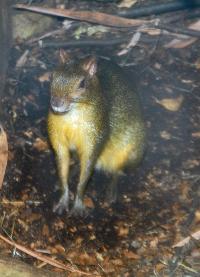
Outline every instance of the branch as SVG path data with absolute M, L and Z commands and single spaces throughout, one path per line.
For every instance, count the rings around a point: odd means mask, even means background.
M 165 13 L 182 10 L 194 8 L 200 6 L 200 0 L 189 0 L 191 1 L 185 0 L 174 0 L 176 1 L 171 1 L 166 3 L 156 4 L 152 4 L 141 7 L 131 9 L 122 11 L 121 11 L 117 14 L 124 17 L 132 18 L 135 18 L 145 16 L 155 15 Z
M 7 243 L 27 254 L 37 259 L 53 266 L 67 271 L 74 272 L 86 275 L 91 276 L 92 274 L 79 270 L 76 269 L 71 266 L 67 265 L 64 264 L 51 258 L 36 252 L 18 244 L 8 239 L 2 235 L 0 233 L 0 239 L 1 239 Z

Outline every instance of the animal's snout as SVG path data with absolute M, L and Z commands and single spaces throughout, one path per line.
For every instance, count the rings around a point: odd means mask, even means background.
M 57 113 L 63 113 L 68 111 L 69 110 L 69 106 L 65 103 L 64 99 L 61 98 L 56 96 L 52 96 L 50 102 L 52 110 Z

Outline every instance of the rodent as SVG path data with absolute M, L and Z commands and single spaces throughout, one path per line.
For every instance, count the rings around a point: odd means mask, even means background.
M 143 157 L 146 144 L 146 137 L 145 126 L 137 93 L 133 89 L 121 67 L 114 63 L 100 58 L 88 57 L 77 61 L 63 64 L 52 73 L 51 89 L 50 110 L 48 116 L 48 131 L 51 144 L 56 156 L 58 171 L 62 189 L 62 194 L 58 204 L 54 207 L 54 211 L 60 213 L 64 210 L 68 211 L 69 207 L 69 201 L 68 180 L 70 157 L 70 151 L 75 150 L 78 154 L 80 161 L 80 176 L 73 207 L 70 213 L 77 214 L 83 214 L 85 208 L 83 202 L 84 194 L 87 183 L 92 174 L 94 169 L 98 169 L 110 174 L 112 178 L 107 194 L 111 201 L 116 199 L 116 188 L 117 178 L 127 166 L 135 168 L 139 164 Z

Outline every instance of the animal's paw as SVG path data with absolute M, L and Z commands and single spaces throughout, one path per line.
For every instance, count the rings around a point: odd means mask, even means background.
M 109 205 L 113 204 L 117 202 L 117 190 L 115 186 L 114 188 L 109 186 L 106 191 L 105 201 L 109 204 L 111 204 Z
M 81 217 L 87 217 L 89 211 L 88 210 L 83 203 L 83 202 L 80 198 L 76 198 L 74 204 L 74 205 L 71 211 L 70 212 L 70 216 Z
M 58 213 L 60 216 L 64 211 L 68 212 L 69 210 L 69 202 L 68 195 L 64 194 L 63 194 L 60 199 L 58 203 L 54 205 L 53 210 L 53 212 Z

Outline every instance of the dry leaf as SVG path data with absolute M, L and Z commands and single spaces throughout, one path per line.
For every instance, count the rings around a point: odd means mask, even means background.
M 195 224 L 199 223 L 200 221 L 200 210 L 196 210 L 195 213 Z
M 120 226 L 118 230 L 118 236 L 123 237 L 127 236 L 129 233 L 129 227 L 127 226 Z
M 126 47 L 120 51 L 117 55 L 119 56 L 127 54 L 131 48 L 135 47 L 140 39 L 141 35 L 141 34 L 140 32 L 136 32 L 132 37 L 130 41 Z
M 140 259 L 140 256 L 131 251 L 126 250 L 123 252 L 126 258 L 130 259 L 134 259 L 135 260 Z
M 23 67 L 26 63 L 28 58 L 29 50 L 26 50 L 17 61 L 16 66 L 16 67 L 20 68 L 18 67 Z
M 136 2 L 137 4 L 137 0 L 122 0 L 118 6 L 120 8 L 129 8 L 135 4 Z
M 200 58 L 198 58 L 195 63 L 196 64 L 194 64 L 196 69 L 200 69 Z
M 160 100 L 159 101 L 156 97 L 155 99 L 156 103 L 160 104 L 162 106 L 166 109 L 170 111 L 176 112 L 177 111 L 180 109 L 184 99 L 184 98 L 182 95 L 176 98 L 167 98 Z
M 85 252 L 83 253 L 77 253 L 77 250 L 73 251 L 72 251 L 68 253 L 67 254 L 68 257 L 73 260 L 74 263 L 81 265 L 96 265 L 96 258 L 92 255 Z
M 83 239 L 83 238 L 79 236 L 80 237 L 77 237 L 76 241 L 75 239 L 75 244 L 78 245 L 80 245 L 82 243 Z
M 196 41 L 198 39 L 194 38 L 188 38 L 190 39 L 185 40 L 187 39 L 179 40 L 181 39 L 174 39 L 170 42 L 165 45 L 164 47 L 167 48 L 174 48 L 179 49 L 184 48 L 190 45 Z
M 58 245 L 55 245 L 55 249 L 57 250 L 57 253 L 61 253 L 60 254 L 65 252 L 65 248 L 60 244 L 56 244 Z
M 160 35 L 161 31 L 160 29 L 150 28 L 145 28 L 141 29 L 141 32 L 146 33 L 150 35 L 155 36 Z
M 44 223 L 42 230 L 42 235 L 48 237 L 49 237 L 49 227 L 45 224 Z
M 169 134 L 167 131 L 161 131 L 160 134 L 161 138 L 168 140 L 172 139 L 171 138 L 170 132 Z
M 174 39 L 170 42 L 165 45 L 164 47 L 167 48 L 184 48 L 195 42 L 198 38 L 192 38 L 188 36 L 188 38 L 186 35 L 186 38 L 180 39 Z M 190 25 L 189 26 L 188 28 L 192 30 L 200 31 L 200 20 L 198 20 L 198 21 Z
M 157 237 L 155 238 L 154 239 L 150 241 L 150 248 L 155 248 L 153 249 L 157 248 L 158 242 L 159 242 Z
M 195 240 L 200 240 L 200 231 L 198 231 L 185 238 L 181 241 L 174 245 L 173 244 L 173 248 L 177 247 L 181 247 L 187 244 L 190 240 L 192 238 Z
M 7 136 L 1 125 L 0 126 L 0 189 L 1 189 L 3 182 L 4 177 L 7 164 L 8 156 L 8 147 Z
M 14 6 L 15 8 L 28 10 L 49 15 L 57 16 L 60 17 L 69 18 L 82 21 L 99 24 L 107 26 L 118 27 L 128 27 L 139 26 L 146 23 L 153 22 L 151 21 L 139 19 L 131 19 L 123 18 L 119 16 L 112 15 L 100 12 L 88 11 L 75 11 L 71 9 L 59 9 L 47 8 L 36 6 L 32 6 L 20 4 Z
M 196 138 L 200 138 L 200 131 L 198 132 L 194 132 L 192 133 L 192 137 Z
M 87 197 L 85 197 L 84 202 L 85 206 L 89 208 L 94 208 L 95 206 L 91 198 Z
M 40 138 L 36 138 L 35 142 L 33 143 L 33 147 L 37 149 L 39 151 L 45 151 L 49 149 L 49 147 L 48 143 Z
M 23 221 L 21 219 L 17 219 L 17 220 L 20 225 L 21 227 L 22 225 L 22 227 L 25 231 L 26 233 L 29 229 L 29 226 Z
M 98 261 L 103 262 L 104 260 L 104 258 L 102 254 L 98 252 L 96 252 L 96 257 Z
M 49 72 L 47 72 L 45 73 L 38 78 L 38 79 L 41 83 L 50 81 L 50 79 L 51 73 Z
M 120 259 L 114 259 L 109 261 L 111 262 L 111 263 L 116 266 L 122 266 L 123 265 L 123 261 Z
M 30 223 L 31 223 L 40 219 L 41 219 L 42 215 L 40 214 L 33 213 L 27 218 L 27 222 Z

